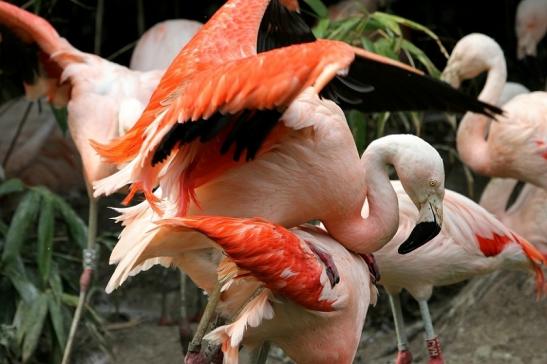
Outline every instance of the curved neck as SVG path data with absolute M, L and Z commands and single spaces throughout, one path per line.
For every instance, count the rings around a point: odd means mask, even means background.
M 459 155 L 463 162 L 472 168 L 475 172 L 486 175 L 491 175 L 492 166 L 489 152 L 488 143 L 485 137 L 487 132 L 491 119 L 483 115 L 469 112 L 468 111 L 462 120 L 457 132 L 456 142 Z M 506 65 L 503 57 L 497 57 L 493 62 L 488 72 L 487 79 L 484 87 L 479 96 L 479 100 L 496 105 L 499 101 L 506 81 Z
M 390 182 L 387 167 L 391 165 L 397 166 L 395 147 L 385 146 L 385 148 L 378 148 L 371 152 L 365 152 L 361 158 L 362 166 L 366 172 L 366 192 L 363 199 L 359 205 L 358 211 L 354 211 L 342 221 L 325 221 L 325 226 L 331 235 L 348 249 L 359 254 L 367 254 L 378 250 L 393 238 L 398 229 L 399 223 L 399 212 L 397 195 Z M 368 199 L 369 213 L 366 219 L 362 217 L 361 212 L 365 198 Z

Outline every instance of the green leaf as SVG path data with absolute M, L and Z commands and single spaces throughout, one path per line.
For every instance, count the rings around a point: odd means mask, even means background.
M 330 22 L 329 18 L 323 18 L 318 21 L 318 22 L 316 26 L 314 27 L 312 31 L 316 38 L 325 38 L 330 24 Z
M 67 228 L 68 234 L 71 240 L 75 242 L 83 249 L 86 247 L 87 237 L 87 227 L 81 219 L 76 213 L 63 199 L 58 196 L 51 194 L 53 202 L 55 209 L 59 214 L 62 218 Z
M 23 264 L 21 258 L 17 256 L 8 263 L 4 268 L 4 272 L 9 278 L 11 282 L 24 302 L 30 302 L 34 300 L 38 295 L 38 290 L 34 284 L 29 278 L 26 272 L 25 266 Z
M 392 15 L 380 12 L 375 12 L 370 15 L 369 24 L 381 29 L 384 29 L 388 31 L 393 35 L 400 37 L 402 36 L 402 32 L 398 22 Z M 399 18 L 402 19 L 404 18 Z
M 51 267 L 51 271 L 49 277 L 49 284 L 54 294 L 60 299 L 62 298 L 63 292 L 63 288 L 61 280 L 61 277 L 57 266 L 54 261 Z
M 68 129 L 68 114 L 67 109 L 66 107 L 59 109 L 50 104 L 51 110 L 54 115 L 55 118 L 59 127 L 65 136 Z
M 38 225 L 38 254 L 37 259 L 38 267 L 43 283 L 48 282 L 52 258 L 52 254 L 55 223 L 54 214 L 54 208 L 52 199 L 49 197 L 43 196 L 43 200 Z
M 48 309 L 47 295 L 44 293 L 39 295 L 37 299 L 32 302 L 29 315 L 23 318 L 24 341 L 22 347 L 22 354 L 23 362 L 27 362 L 31 357 L 35 350 L 40 338 Z
M 57 340 L 62 348 L 64 348 L 66 344 L 66 334 L 61 307 L 61 302 L 60 297 L 56 297 L 53 292 L 49 292 L 48 297 L 48 302 L 49 314 L 50 318 Z
M 20 192 L 24 190 L 25 186 L 24 185 L 20 180 L 16 179 L 10 179 L 0 184 L 0 197 L 16 192 Z
M 401 47 L 412 55 L 412 57 L 417 59 L 422 65 L 426 67 L 428 73 L 435 78 L 439 78 L 441 73 L 425 53 L 420 49 L 410 42 L 404 39 L 401 39 Z
M 348 115 L 348 121 L 360 156 L 364 150 L 366 145 L 366 129 L 367 127 L 365 119 L 365 115 L 361 112 L 356 110 L 351 110 Z
M 319 18 L 326 18 L 328 15 L 328 10 L 321 0 L 304 0 L 316 14 Z
M 6 238 L 2 259 L 3 263 L 8 262 L 16 257 L 19 253 L 21 246 L 31 230 L 31 226 L 34 224 L 39 208 L 41 198 L 40 198 L 39 194 L 31 190 L 29 190 L 22 199 L 11 221 L 9 229 Z
M 416 30 L 422 32 L 426 34 L 436 42 L 440 50 L 446 58 L 450 58 L 449 57 L 448 53 L 442 44 L 438 36 L 432 31 L 428 28 L 420 24 L 405 18 L 400 17 L 395 15 L 380 12 L 376 12 L 372 14 L 378 19 L 382 21 L 388 23 L 395 22 L 408 28 Z

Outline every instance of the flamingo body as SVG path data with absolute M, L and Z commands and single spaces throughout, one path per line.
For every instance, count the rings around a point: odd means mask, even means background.
M 132 54 L 129 68 L 135 70 L 143 71 L 158 70 L 166 70 L 170 64 L 183 46 L 190 41 L 194 34 L 198 31 L 202 24 L 196 21 L 181 19 L 174 19 L 161 22 L 156 24 L 145 32 L 139 39 Z
M 547 256 L 547 225 L 544 223 L 547 218 L 547 192 L 540 188 L 530 184 L 525 184 L 515 201 L 509 208 L 506 208 L 510 196 L 518 181 L 511 179 L 494 178 L 489 183 L 481 195 L 480 204 L 482 206 L 492 213 L 504 224 L 517 232 L 537 247 L 543 254 Z
M 408 255 L 398 255 L 396 249 L 397 245 L 406 236 L 416 215 L 416 209 L 398 182 L 393 183 L 397 192 L 400 209 L 400 228 L 393 240 L 375 254 L 381 273 L 380 283 L 390 292 L 395 293 L 404 288 L 418 300 L 428 300 L 435 286 L 453 284 L 475 276 L 492 272 L 501 269 L 532 271 L 536 274 L 538 294 L 543 291 L 543 275 L 540 265 L 546 263 L 545 259 L 534 246 L 506 227 L 492 215 L 477 204 L 460 194 L 447 190 L 443 201 L 444 219 L 441 232 L 424 247 Z
M 175 229 L 193 229 L 211 238 L 232 262 L 223 261 L 219 267 L 220 276 L 228 274 L 232 277 L 219 305 L 221 314 L 230 318 L 243 306 L 233 323 L 217 328 L 206 337 L 211 340 L 220 342 L 225 353 L 225 363 L 237 363 L 239 345 L 254 347 L 269 341 L 281 347 L 289 357 L 300 363 L 351 363 L 355 355 L 369 304 L 376 302 L 376 290 L 370 281 L 368 268 L 362 257 L 350 253 L 321 229 L 308 225 L 289 230 L 260 219 L 242 219 L 208 216 L 161 220 L 160 225 L 170 225 Z M 310 247 L 324 252 L 331 256 L 340 283 L 330 280 L 327 268 Z

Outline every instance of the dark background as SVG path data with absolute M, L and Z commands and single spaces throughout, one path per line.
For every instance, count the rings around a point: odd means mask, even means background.
M 390 0 L 389 11 L 427 26 L 439 35 L 448 50 L 464 35 L 473 32 L 482 32 L 492 37 L 505 49 L 509 73 L 509 80 L 523 83 L 533 90 L 543 89 L 545 84 L 545 71 L 547 67 L 545 47 L 546 39 L 542 42 L 539 59 L 528 58 L 522 61 L 516 61 L 516 39 L 514 29 L 514 21 L 518 0 L 483 1 L 473 0 Z M 146 29 L 160 21 L 175 18 L 186 18 L 205 22 L 225 0 L 104 0 L 103 34 L 100 54 L 104 57 L 109 57 L 123 47 L 135 41 L 139 37 L 138 16 L 139 1 L 143 9 L 141 17 Z M 94 37 L 96 6 L 96 0 L 52 0 L 30 1 L 18 0 L 10 2 L 20 5 L 32 3 L 27 9 L 36 11 L 51 22 L 62 35 L 78 48 L 87 52 L 94 52 Z M 410 33 L 409 38 L 432 58 L 438 68 L 442 69 L 446 61 L 432 40 L 423 34 Z M 113 58 L 117 63 L 128 64 L 130 54 L 130 50 Z M 303 11 L 310 25 L 314 20 L 308 8 L 303 4 Z M 335 4 L 337 0 L 323 0 L 326 5 Z

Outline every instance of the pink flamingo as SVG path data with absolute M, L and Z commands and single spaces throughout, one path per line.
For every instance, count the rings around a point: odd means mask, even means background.
M 128 164 L 117 173 L 95 184 L 95 195 L 108 194 L 127 184 L 132 185 L 128 200 L 140 189 L 156 211 L 161 214 L 161 202 L 166 199 L 177 202 L 179 216 L 187 213 L 193 202 L 204 203 L 196 197 L 197 187 L 214 184 L 249 160 L 278 149 L 279 141 L 294 134 L 319 143 L 319 138 L 309 131 L 316 128 L 311 118 L 289 118 L 290 112 L 299 115 L 306 107 L 288 107 L 305 90 L 316 95 L 322 91 L 343 105 L 370 111 L 433 108 L 459 110 L 470 109 L 488 114 L 496 112 L 497 108 L 469 99 L 449 88 L 444 84 L 422 75 L 410 67 L 337 41 L 315 40 L 311 32 L 293 10 L 297 8 L 297 1 L 229 0 L 200 30 L 175 59 L 167 71 L 138 122 L 127 134 L 108 145 L 95 144 L 97 151 L 111 162 Z M 333 237 L 352 250 L 361 253 L 370 252 L 370 247 L 365 242 L 380 244 L 390 239 L 378 225 L 362 219 L 359 212 L 366 195 L 363 186 L 355 186 L 355 193 L 350 194 L 348 188 L 340 195 L 325 197 L 321 204 L 311 199 L 301 212 L 290 212 L 288 216 L 297 217 L 287 226 L 296 226 L 314 217 L 322 220 Z M 151 190 L 161 185 L 161 196 L 154 195 Z M 274 48 L 292 42 L 299 43 L 286 47 Z M 274 176 L 281 172 L 274 170 L 267 175 Z M 349 213 L 351 224 L 344 224 Z M 314 174 L 322 174 L 323 165 Z M 336 184 L 339 191 L 345 184 Z M 289 34 L 295 39 L 284 39 Z M 317 195 L 326 195 L 321 189 Z M 318 188 L 312 187 L 309 195 Z
M 332 363 L 347 364 L 352 363 L 356 353 L 369 304 L 375 304 L 377 291 L 370 278 L 369 270 L 363 258 L 349 252 L 322 230 L 309 224 L 288 230 L 283 227 L 258 218 L 248 219 L 210 216 L 192 216 L 158 221 L 159 225 L 172 231 L 196 231 L 210 239 L 226 256 L 219 264 L 219 278 L 223 285 L 223 295 L 218 307 L 222 316 L 234 321 L 229 324 L 217 328 L 206 336 L 207 340 L 222 344 L 224 363 L 238 363 L 240 343 L 249 351 L 269 341 L 282 348 L 287 355 L 298 363 Z M 209 270 L 210 284 L 215 284 L 217 272 L 216 266 Z
M 372 211 L 365 220 L 375 221 L 378 236 L 392 236 L 398 227 L 397 198 L 388 181 L 387 166 L 393 165 L 406 186 L 420 211 L 417 227 L 403 246 L 404 250 L 427 241 L 438 231 L 442 220 L 441 204 L 444 185 L 443 162 L 433 147 L 413 135 L 392 135 L 377 140 L 370 144 L 360 161 L 351 134 L 341 110 L 332 102 L 320 99 L 312 92 L 305 92 L 290 107 L 308 107 L 298 114 L 298 118 L 314 116 L 314 132 L 319 142 L 313 143 L 294 136 L 282 140 L 278 152 L 271 151 L 230 172 L 220 180 L 197 189 L 196 194 L 200 201 L 201 209 L 193 205 L 188 214 L 220 214 L 230 216 L 258 216 L 272 220 L 281 225 L 290 226 L 308 217 L 300 216 L 319 204 L 324 208 L 344 208 L 336 198 L 346 193 L 355 196 L 361 192 L 351 186 L 356 184 L 366 191 Z M 164 226 L 156 228 L 156 221 L 162 218 L 145 202 L 123 210 L 120 219 L 125 226 L 109 261 L 118 265 L 106 288 L 109 293 L 129 277 L 156 264 L 167 266 L 176 265 L 186 272 L 198 286 L 210 293 L 213 301 L 216 288 L 216 255 L 203 249 L 210 247 L 210 242 L 201 235 Z M 164 210 L 174 212 L 171 216 L 164 214 L 164 218 L 176 215 L 176 204 L 165 202 Z M 376 240 L 365 246 L 369 252 L 382 247 Z M 354 165 L 358 168 L 351 173 L 350 165 Z M 329 166 L 330 173 L 324 173 L 325 166 Z M 316 199 L 310 199 L 310 194 L 316 195 Z M 339 190 L 343 184 L 347 191 Z M 329 164 L 331 158 L 338 162 Z M 424 171 L 416 166 L 426 166 Z M 333 176 L 344 176 L 340 180 Z M 289 185 L 285 181 L 295 181 Z
M 513 178 L 534 184 L 547 190 L 547 94 L 543 92 L 534 92 L 529 94 L 515 97 L 503 106 L 505 114 L 499 117 L 497 122 L 490 125 L 488 118 L 474 113 L 467 113 L 460 124 L 457 134 L 457 148 L 463 162 L 476 172 L 484 175 Z M 497 104 L 506 81 L 506 67 L 503 52 L 494 40 L 484 34 L 470 34 L 460 40 L 454 49 L 443 74 L 444 78 L 457 88 L 462 80 L 473 78 L 484 71 L 488 72 L 487 81 L 479 97 L 483 101 Z M 485 141 L 484 135 L 489 126 L 488 137 Z
M 545 224 L 547 217 L 547 191 L 530 184 L 525 184 L 514 202 L 511 206 L 507 207 L 510 197 L 518 182 L 517 180 L 511 179 L 494 178 L 487 185 L 481 196 L 480 205 L 492 213 L 503 223 L 508 227 L 514 230 L 536 246 L 547 257 L 547 224 Z
M 545 255 L 547 255 L 547 226 L 544 222 L 547 218 L 547 191 L 531 184 L 525 184 L 512 205 L 508 206 L 509 201 L 513 192 L 517 185 L 518 181 L 513 179 L 505 178 L 493 178 L 487 185 L 481 196 L 480 205 L 492 213 L 504 224 L 521 235 L 536 246 Z M 504 104 L 514 97 L 518 95 L 529 93 L 529 90 L 522 85 L 508 82 L 505 86 L 500 101 L 500 105 Z
M 439 286 L 453 284 L 475 276 L 489 273 L 501 269 L 530 271 L 535 273 L 538 298 L 544 290 L 544 277 L 540 265 L 545 265 L 547 261 L 534 246 L 506 227 L 492 215 L 471 200 L 453 191 L 446 190 L 443 203 L 444 217 L 441 232 L 427 244 L 420 249 L 405 255 L 398 254 L 397 250 L 399 245 L 407 236 L 417 215 L 415 206 L 398 181 L 393 181 L 393 186 L 397 193 L 400 215 L 400 227 L 394 239 L 374 254 L 381 273 L 380 283 L 388 290 L 393 313 L 399 351 L 396 364 L 411 364 L 412 357 L 408 349 L 399 297 L 400 290 L 405 289 L 418 301 L 426 334 L 426 340 L 429 356 L 429 363 L 443 363 L 440 341 L 434 331 L 427 303 L 435 286 Z M 362 210 L 365 215 L 368 211 L 366 204 Z
M 139 39 L 132 54 L 129 67 L 130 69 L 142 71 L 161 70 L 165 70 L 170 64 L 182 47 L 189 42 L 202 25 L 201 23 L 196 21 L 183 19 L 173 19 L 164 21 L 156 24 L 145 32 Z
M 523 59 L 526 56 L 537 56 L 537 46 L 547 32 L 547 3 L 543 0 L 523 0 L 518 4 L 515 22 L 515 30 L 517 37 L 517 55 L 519 59 Z

